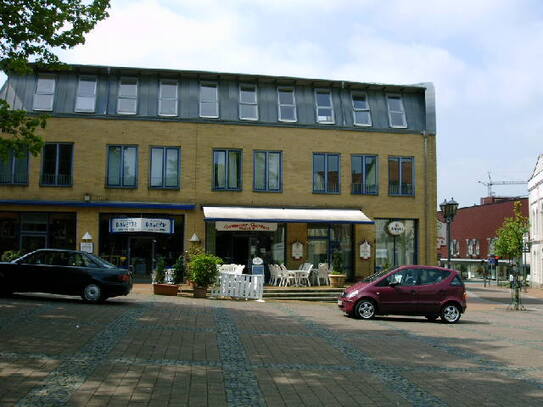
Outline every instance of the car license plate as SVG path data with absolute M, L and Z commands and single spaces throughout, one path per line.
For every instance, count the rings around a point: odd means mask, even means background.
M 338 305 L 341 306 L 342 304 L 342 299 L 338 299 Z

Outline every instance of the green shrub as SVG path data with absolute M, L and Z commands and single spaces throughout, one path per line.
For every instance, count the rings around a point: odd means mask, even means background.
M 8 250 L 3 253 L 1 257 L 1 261 L 6 262 L 10 262 L 22 256 L 24 254 L 20 251 L 14 250 Z
M 166 262 L 164 257 L 159 257 L 156 264 L 156 268 L 153 274 L 153 283 L 158 284 L 163 284 L 165 280 L 165 274 Z
M 218 275 L 218 271 L 217 266 L 223 263 L 222 259 L 210 254 L 203 253 L 192 256 L 188 264 L 188 268 L 190 279 L 196 287 L 206 287 L 214 283 Z
M 331 274 L 338 275 L 343 274 L 343 257 L 341 251 L 338 250 L 334 252 L 332 262 L 332 267 L 333 269 Z
M 174 270 L 173 281 L 174 284 L 181 284 L 183 280 L 185 272 L 185 261 L 184 256 L 180 255 L 177 259 L 173 267 Z

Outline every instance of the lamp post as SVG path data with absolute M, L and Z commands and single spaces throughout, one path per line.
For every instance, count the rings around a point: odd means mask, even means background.
M 452 198 L 448 201 L 446 199 L 440 204 L 440 208 L 447 226 L 447 248 L 448 256 L 447 267 L 450 268 L 451 266 L 451 224 L 457 212 L 458 207 L 458 203 Z

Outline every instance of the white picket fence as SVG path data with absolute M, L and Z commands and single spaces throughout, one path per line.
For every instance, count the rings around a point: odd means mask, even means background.
M 212 288 L 211 292 L 213 296 L 229 297 L 262 300 L 263 295 L 264 277 L 263 275 L 252 275 L 242 274 L 220 273 L 218 285 Z

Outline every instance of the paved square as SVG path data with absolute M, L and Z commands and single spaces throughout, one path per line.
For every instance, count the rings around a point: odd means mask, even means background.
M 533 289 L 524 297 L 528 312 L 507 311 L 508 291 L 494 287 L 484 288 L 478 285 L 469 285 L 468 311 L 456 326 L 429 322 L 422 318 L 383 317 L 370 321 L 360 321 L 344 317 L 334 304 L 297 302 L 273 302 L 259 303 L 248 301 L 200 300 L 184 297 L 156 297 L 140 287 L 127 297 L 113 299 L 102 305 L 89 305 L 70 297 L 38 295 L 20 295 L 0 299 L 0 406 L 390 406 L 543 406 L 543 291 Z

